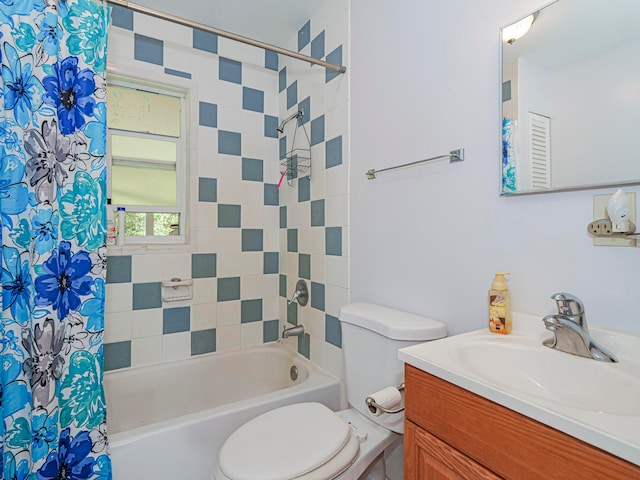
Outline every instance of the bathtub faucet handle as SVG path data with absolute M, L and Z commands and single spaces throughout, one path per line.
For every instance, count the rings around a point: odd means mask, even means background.
M 288 302 L 289 305 L 296 301 L 300 306 L 304 306 L 307 304 L 309 297 L 308 289 L 305 280 L 299 279 L 296 285 L 296 289 L 292 297 Z

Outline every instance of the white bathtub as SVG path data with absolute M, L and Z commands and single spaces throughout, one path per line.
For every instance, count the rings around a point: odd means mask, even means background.
M 239 426 L 255 416 L 282 405 L 304 401 L 319 401 L 335 411 L 340 409 L 340 382 L 286 347 L 276 343 L 242 350 L 198 356 L 179 362 L 105 373 L 104 381 L 107 398 L 108 428 L 112 459 L 114 480 L 210 480 L 212 466 L 217 452 L 227 436 Z M 296 381 L 290 380 L 290 367 L 297 366 L 299 375 Z

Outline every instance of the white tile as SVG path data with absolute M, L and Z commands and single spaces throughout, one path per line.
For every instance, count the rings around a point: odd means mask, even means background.
M 245 129 L 243 123 L 245 120 L 244 112 L 242 109 L 242 91 L 241 87 L 238 94 L 238 102 L 233 104 L 234 105 L 224 104 L 218 105 L 218 126 L 219 130 L 242 133 L 243 137 L 245 134 Z M 247 130 L 248 132 L 252 132 L 252 130 Z
M 164 44 L 164 52 L 163 63 L 164 67 L 192 74 L 194 64 L 197 63 L 197 56 L 193 54 L 194 51 L 191 47 L 170 42 Z
M 313 361 L 321 368 L 338 378 L 343 378 L 343 356 L 342 349 L 339 348 L 326 342 L 322 342 L 318 339 L 312 339 L 312 343 L 311 348 Z
M 162 309 L 149 309 L 145 310 L 138 310 L 133 313 L 132 338 L 148 337 L 162 335 L 163 325 L 163 314 Z
M 178 333 L 168 334 L 162 336 L 162 355 L 163 361 L 175 361 L 185 359 L 191 357 L 191 345 L 190 332 L 182 332 Z
M 217 303 L 209 303 L 207 304 L 202 304 L 192 305 L 191 310 L 191 330 L 194 331 L 211 329 L 217 327 Z
M 162 335 L 159 336 L 133 339 L 131 345 L 131 361 L 132 367 L 137 367 L 145 365 L 156 364 L 162 362 Z
M 195 227 L 191 229 L 192 238 L 191 243 L 195 254 L 196 253 L 207 253 L 216 251 L 219 242 L 218 235 L 222 230 L 217 228 Z
M 311 248 L 311 233 L 312 227 L 298 227 L 298 252 L 303 253 L 310 252 Z
M 246 323 L 241 325 L 241 346 L 245 347 L 262 344 L 263 342 L 263 322 L 252 322 L 250 323 Z
M 190 222 L 192 227 L 217 228 L 218 212 L 217 203 L 211 202 L 203 202 L 195 201 L 190 203 Z
M 263 286 L 263 275 L 245 275 L 241 277 L 241 300 L 255 299 L 262 298 Z
M 132 283 L 120 283 L 116 284 L 106 284 L 106 292 L 105 313 L 124 312 L 130 312 L 132 309 L 132 302 L 133 290 Z
M 267 275 L 264 275 L 263 280 L 263 287 L 262 296 L 263 298 L 276 297 L 279 295 L 279 275 L 275 274 L 271 274 Z
M 217 295 L 217 278 L 199 278 L 193 279 L 193 294 L 192 305 L 204 304 L 208 304 L 216 301 Z
M 132 316 L 130 312 L 122 312 L 118 313 L 111 313 L 105 314 L 104 343 L 112 343 L 131 340 L 132 336 Z
M 225 155 L 220 157 L 219 162 L 219 175 L 217 183 L 217 198 L 219 204 L 242 205 L 242 195 L 241 190 L 242 186 L 241 173 L 241 161 L 240 157 Z
M 300 228 L 307 227 L 311 227 L 311 210 L 309 201 L 306 201 L 299 204 L 298 213 L 298 224 Z
M 162 280 L 169 280 L 173 278 L 187 279 L 191 277 L 191 254 L 175 254 L 163 256 L 161 263 L 162 269 Z
M 225 106 L 228 107 L 237 108 L 242 102 L 242 87 L 241 85 L 225 81 L 218 81 L 218 75 L 213 79 L 215 82 L 215 88 L 211 88 L 211 90 L 215 91 L 215 98 L 213 103 L 217 104 L 219 109 L 218 122 L 218 126 L 223 130 L 227 129 L 221 126 L 225 123 L 220 122 L 224 120 L 220 115 L 220 108 Z M 209 79 L 209 85 L 211 85 L 211 79 Z
M 242 262 L 242 254 L 239 247 L 237 252 L 231 252 L 227 251 L 217 254 L 217 276 L 220 278 L 230 277 L 239 275 L 238 265 Z
M 338 287 L 331 285 L 325 285 L 325 312 L 330 315 L 339 318 L 340 308 L 348 303 L 348 290 L 345 288 Z
M 169 255 L 149 254 L 139 254 L 137 255 L 132 255 L 132 282 L 136 283 L 160 282 L 163 278 L 163 263 Z
M 278 207 L 265 207 L 265 224 L 268 227 L 263 229 L 263 244 L 265 252 L 276 252 L 280 250 L 280 245 L 279 241 L 280 233 L 280 229 L 276 227 L 279 225 Z M 273 225 L 274 227 L 268 228 Z
M 343 162 L 343 164 L 329 168 L 325 171 L 326 181 L 325 189 L 326 193 L 326 197 L 338 196 L 347 194 L 347 180 L 345 177 L 346 168 Z M 343 138 L 343 151 L 344 149 L 344 136 Z M 343 152 L 343 160 L 345 158 Z
M 217 103 L 218 95 L 217 88 L 211 88 L 212 79 L 215 79 L 217 86 L 219 75 L 219 67 L 218 56 L 209 52 L 201 51 L 197 50 L 197 54 L 191 57 L 192 63 L 191 73 L 192 77 L 199 88 L 200 98 L 211 103 Z
M 325 198 L 325 224 L 328 226 L 343 226 L 347 224 L 347 218 L 346 214 L 347 204 L 347 195 L 341 195 Z
M 241 317 L 241 301 L 225 301 L 217 303 L 217 326 L 222 327 L 232 325 L 239 325 Z
M 325 257 L 326 263 L 326 281 L 325 283 L 347 289 L 348 287 L 348 257 L 328 256 Z
M 311 227 L 310 238 L 310 251 L 312 255 L 324 255 L 326 250 L 325 239 L 325 227 Z
M 311 256 L 311 276 L 314 282 L 323 283 L 323 284 L 327 282 L 327 274 L 326 270 L 327 260 L 329 256 L 313 254 Z
M 315 309 L 309 309 L 308 312 L 309 313 L 307 321 L 304 324 L 305 328 L 305 332 L 312 336 L 324 341 L 325 331 L 325 313 L 319 310 Z
M 263 297 L 263 320 L 276 320 L 280 318 L 279 311 L 279 298 L 276 293 L 276 295 L 267 296 Z
M 135 32 L 147 36 L 165 41 L 169 41 L 184 45 L 191 45 L 192 41 L 192 29 L 175 23 L 161 20 L 144 14 L 134 13 L 134 18 Z
M 241 256 L 240 271 L 240 275 L 261 275 L 263 272 L 263 252 L 242 252 Z
M 241 347 L 241 326 L 239 323 L 238 325 L 222 326 L 217 327 L 216 332 L 216 352 L 238 349 Z
M 217 251 L 219 252 L 219 256 L 222 257 L 221 253 L 237 253 L 241 252 L 242 241 L 241 243 L 242 235 L 241 228 L 220 228 L 218 232 L 218 240 Z

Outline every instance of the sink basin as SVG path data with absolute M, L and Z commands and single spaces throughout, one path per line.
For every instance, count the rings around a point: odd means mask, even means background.
M 489 383 L 503 389 L 510 389 L 520 393 L 538 398 L 545 402 L 561 403 L 570 407 L 615 415 L 625 415 L 640 416 L 640 377 L 624 371 L 624 366 L 592 360 L 545 348 L 500 342 L 476 340 L 472 342 L 460 342 L 457 348 L 453 348 L 450 352 L 453 358 L 465 369 Z
M 607 363 L 562 352 L 543 346 L 541 342 L 553 335 L 544 328 L 542 316 L 514 314 L 514 329 L 511 335 L 493 334 L 484 329 L 400 349 L 397 357 L 404 362 L 593 445 L 640 466 L 640 336 L 590 327 L 594 339 L 618 357 L 619 363 Z

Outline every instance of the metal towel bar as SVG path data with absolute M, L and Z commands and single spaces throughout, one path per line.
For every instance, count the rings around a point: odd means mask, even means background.
M 448 153 L 450 154 L 443 155 L 395 166 L 377 170 L 375 169 L 371 169 L 366 172 L 366 175 L 369 180 L 377 178 L 376 175 L 383 172 L 406 167 L 422 164 L 427 162 L 449 158 L 451 164 L 452 163 L 462 161 L 464 160 L 464 148 L 453 150 Z
M 372 397 L 368 397 L 364 400 L 369 410 L 372 414 L 376 414 L 378 410 L 380 410 L 385 413 L 393 414 L 398 413 L 404 411 L 404 406 L 394 410 L 391 410 L 377 404 Z M 405 389 L 405 384 L 403 383 L 396 388 L 401 391 Z

